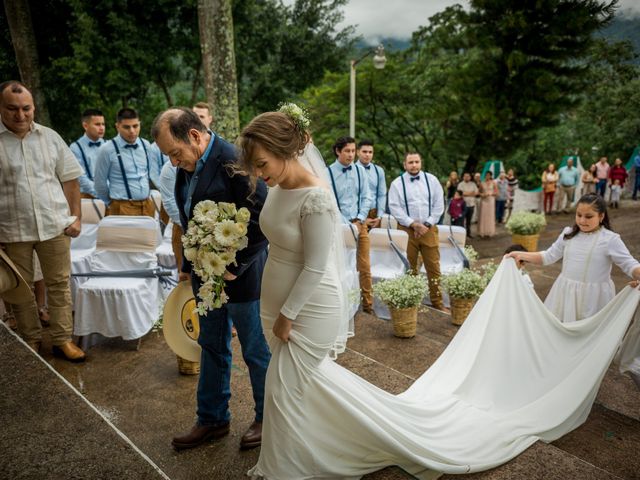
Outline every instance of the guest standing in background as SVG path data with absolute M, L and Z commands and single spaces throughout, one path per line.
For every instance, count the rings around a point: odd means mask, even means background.
M 614 165 L 610 168 L 609 173 L 609 183 L 612 187 L 617 179 L 618 180 L 621 191 L 624 186 L 626 181 L 629 176 L 627 171 L 625 167 L 624 167 L 620 158 L 615 158 Z M 614 198 L 611 198 L 612 203 Z M 619 196 L 618 199 L 619 202 Z
M 77 159 L 84 171 L 83 175 L 79 179 L 80 189 L 82 198 L 97 198 L 94 186 L 94 176 L 96 156 L 100 146 L 104 143 L 105 121 L 103 114 L 99 109 L 88 109 L 83 112 L 81 119 L 82 126 L 85 133 L 70 145 L 71 150 Z
M 504 218 L 505 209 L 509 194 L 508 195 L 509 184 L 505 172 L 501 171 L 498 180 L 496 180 L 497 193 L 496 200 L 496 205 L 495 209 L 496 213 L 496 223 L 502 223 Z
M 559 177 L 554 164 L 550 163 L 547 168 L 543 173 L 542 176 L 543 204 L 544 214 L 550 214 L 553 210 L 553 203 Z
M 503 220 L 506 222 L 508 221 L 512 212 L 516 191 L 517 191 L 519 182 L 515 174 L 514 169 L 509 169 L 506 176 L 508 183 L 508 198 L 506 207 L 507 213 L 506 218 Z
M 488 170 L 485 175 L 485 180 L 481 183 L 480 198 L 481 196 L 480 205 L 481 205 L 480 210 L 478 224 L 478 232 L 481 237 L 491 237 L 495 235 L 495 202 L 498 191 L 497 190 L 496 182 L 494 181 L 492 172 Z
M 590 193 L 595 193 L 597 180 L 596 164 L 594 162 L 588 169 L 584 171 L 581 178 L 582 184 L 582 194 L 583 196 Z
M 459 183 L 458 188 L 462 193 L 465 204 L 465 211 L 464 215 L 465 219 L 464 226 L 465 226 L 468 238 L 473 238 L 471 234 L 471 226 L 475 208 L 479 194 L 479 190 L 475 182 L 473 181 L 469 172 L 465 172 L 463 175 L 463 180 Z
M 608 182 L 609 176 L 610 165 L 609 165 L 607 157 L 601 157 L 599 161 L 596 164 L 596 177 L 597 181 L 596 186 L 596 193 L 605 199 L 606 187 Z

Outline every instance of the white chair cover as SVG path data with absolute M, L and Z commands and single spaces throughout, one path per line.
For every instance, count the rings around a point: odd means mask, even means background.
M 391 229 L 397 229 L 397 220 L 390 214 L 384 214 L 381 218 L 381 223 L 380 228 L 385 230 L 388 226 Z
M 405 267 L 402 261 L 396 252 L 392 249 L 389 233 L 393 242 L 405 257 L 408 241 L 408 235 L 405 231 L 399 230 L 386 230 L 386 228 L 374 228 L 369 231 L 370 241 L 371 274 L 373 283 L 383 280 L 397 277 L 405 273 Z M 387 305 L 378 298 L 374 296 L 374 303 L 373 307 L 376 314 L 379 318 L 388 319 L 390 315 Z
M 163 267 L 169 269 L 177 269 L 176 261 L 172 246 L 172 238 L 173 224 L 171 221 L 166 228 L 160 244 L 156 250 L 156 255 L 158 259 L 158 264 Z
M 151 191 L 150 189 L 150 196 L 154 204 L 155 209 L 155 213 L 154 217 L 156 220 L 160 220 L 160 213 L 162 204 L 160 191 L 152 189 Z
M 81 220 L 83 224 L 98 224 L 105 215 L 106 209 L 105 205 L 103 201 L 98 199 L 81 199 L 81 206 L 82 218 Z
M 101 277 L 92 277 L 79 286 L 76 296 L 76 308 L 74 334 L 80 336 L 98 333 L 108 337 L 120 336 L 126 340 L 136 339 L 144 335 L 151 329 L 158 317 L 161 304 L 161 289 L 158 278 Z M 157 267 L 156 249 L 159 233 L 157 222 L 150 217 L 110 216 L 103 219 L 99 225 L 96 251 L 91 255 L 90 272 L 112 272 L 131 270 L 151 269 Z
M 106 210 L 104 202 L 98 199 L 81 199 L 82 220 L 82 228 L 79 236 L 71 239 L 70 246 L 71 268 L 71 273 L 83 273 L 90 272 L 90 267 L 91 255 L 95 250 L 97 236 L 98 224 L 105 214 Z M 71 277 L 70 285 L 73 305 L 75 302 L 77 288 L 88 279 L 85 277 Z

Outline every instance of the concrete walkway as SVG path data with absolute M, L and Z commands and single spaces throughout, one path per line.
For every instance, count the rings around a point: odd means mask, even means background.
M 44 358 L 171 479 L 240 479 L 257 460 L 258 450 L 239 451 L 239 439 L 253 419 L 251 392 L 248 374 L 235 339 L 231 408 L 233 417 L 231 434 L 221 440 L 190 451 L 177 453 L 170 446 L 171 437 L 190 428 L 194 420 L 196 377 L 179 376 L 175 357 L 166 345 L 160 332 L 152 332 L 143 339 L 140 350 L 136 351 L 136 343 L 113 339 L 91 348 L 85 365 L 72 365 L 43 353 Z M 23 345 L 14 340 L 6 342 L 3 335 L 0 360 L 0 478 L 158 478 L 159 473 L 108 426 L 101 417 L 72 395 L 61 381 L 55 379 Z M 584 425 L 552 444 L 537 443 L 512 461 L 491 471 L 454 477 L 461 479 L 640 479 L 640 393 L 629 378 L 611 368 L 606 376 L 591 414 Z M 457 331 L 446 315 L 426 308 L 420 314 L 418 336 L 405 341 L 393 337 L 389 323 L 363 313 L 356 317 L 356 336 L 339 362 L 367 380 L 391 392 L 398 393 L 405 389 L 433 363 Z M 640 258 L 640 203 L 626 203 L 612 214 L 613 226 L 620 233 L 636 258 Z M 471 242 L 484 258 L 494 257 L 499 261 L 504 250 L 511 242 L 510 236 L 499 226 L 497 236 L 489 240 L 475 239 Z M 537 292 L 544 298 L 561 266 L 529 268 Z M 540 248 L 548 247 L 573 217 L 562 214 L 549 217 L 549 226 L 540 239 Z M 398 468 L 388 468 L 364 477 L 368 480 L 412 479 Z M 625 276 L 614 266 L 614 280 L 618 289 L 626 283 Z M 47 469 L 36 469 L 37 463 L 44 463 L 57 474 L 47 475 Z M 92 417 L 81 429 L 77 416 Z M 64 455 L 56 454 L 53 445 L 62 447 Z M 58 399 L 63 397 L 73 399 L 64 405 Z M 18 437 L 23 438 L 22 445 L 15 442 Z

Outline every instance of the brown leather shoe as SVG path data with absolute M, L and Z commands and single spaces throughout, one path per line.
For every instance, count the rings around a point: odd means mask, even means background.
M 370 307 L 363 307 L 362 310 L 365 313 L 372 315 L 374 314 L 374 310 L 373 308 L 369 306 Z
M 53 346 L 53 355 L 71 362 L 76 363 L 84 362 L 86 360 L 86 356 L 84 352 L 72 342 L 71 341 L 59 346 Z
M 196 447 L 207 441 L 221 438 L 227 435 L 230 430 L 229 423 L 217 426 L 212 426 L 200 425 L 196 423 L 189 432 L 181 436 L 174 437 L 172 440 L 172 445 L 177 451 Z
M 257 447 L 261 445 L 262 431 L 262 422 L 254 422 L 243 436 L 241 439 L 240 446 L 241 449 L 249 449 Z

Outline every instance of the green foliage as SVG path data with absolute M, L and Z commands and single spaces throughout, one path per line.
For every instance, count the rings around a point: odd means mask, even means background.
M 525 235 L 533 235 L 538 234 L 543 230 L 546 225 L 546 220 L 544 214 L 524 211 L 518 211 L 511 215 L 505 226 L 508 231 L 512 234 Z
M 406 274 L 395 278 L 380 281 L 373 285 L 373 293 L 385 303 L 389 306 L 398 309 L 414 307 L 420 305 L 428 289 L 426 277 L 419 275 Z

